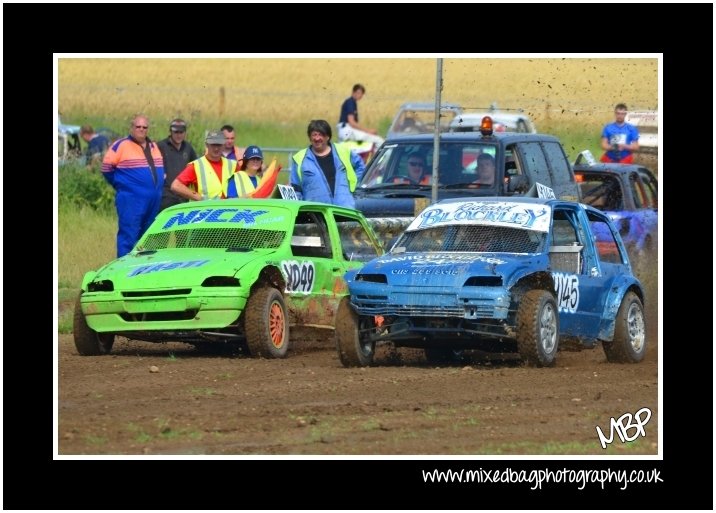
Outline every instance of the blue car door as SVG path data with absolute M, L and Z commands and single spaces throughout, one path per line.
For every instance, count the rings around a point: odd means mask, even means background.
M 578 212 L 574 208 L 558 207 L 554 209 L 551 231 L 550 258 L 560 322 L 560 331 L 562 335 L 596 338 L 599 331 L 602 309 L 608 290 L 607 281 L 594 256 L 593 243 L 588 238 L 588 232 L 579 220 Z

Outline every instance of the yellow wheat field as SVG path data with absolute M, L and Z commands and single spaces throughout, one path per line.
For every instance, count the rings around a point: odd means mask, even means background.
M 337 123 L 341 102 L 350 95 L 352 84 L 362 82 L 368 91 L 359 105 L 361 121 L 371 127 L 391 117 L 404 101 L 434 101 L 437 60 L 433 58 L 248 58 L 83 58 L 63 57 L 58 60 L 58 107 L 66 120 L 84 117 L 129 118 L 134 112 L 143 112 L 156 121 L 182 116 L 191 123 L 203 120 L 236 123 L 240 121 L 302 123 L 319 117 Z M 614 103 L 625 102 L 631 110 L 658 109 L 658 58 L 447 58 L 443 60 L 442 100 L 476 108 L 488 107 L 492 101 L 505 108 L 523 108 L 539 123 L 545 121 L 580 125 L 588 121 L 601 123 L 610 121 Z

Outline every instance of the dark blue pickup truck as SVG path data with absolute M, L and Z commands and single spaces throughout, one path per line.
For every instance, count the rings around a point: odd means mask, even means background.
M 482 130 L 475 132 L 445 132 L 440 134 L 439 153 L 435 155 L 433 134 L 391 134 L 371 160 L 355 192 L 356 208 L 366 216 L 387 249 L 400 231 L 408 226 L 417 213 L 430 204 L 432 199 L 433 182 L 437 181 L 437 200 L 482 196 L 553 196 L 559 199 L 577 201 L 581 199 L 579 186 L 575 180 L 571 165 L 558 139 L 550 135 L 526 133 L 493 132 L 491 126 L 492 120 L 488 117 Z M 484 159 L 491 160 L 494 165 L 490 181 L 478 175 L 478 162 Z M 410 163 L 423 161 L 424 175 L 417 182 L 411 175 Z M 437 156 L 437 171 L 432 170 Z
M 431 202 L 433 182 L 437 181 L 437 200 L 481 196 L 544 196 L 543 191 L 550 191 L 558 199 L 577 201 L 581 199 L 579 186 L 575 179 L 571 165 L 557 137 L 542 134 L 494 132 L 489 127 L 481 132 L 440 133 L 439 153 L 435 155 L 433 134 L 393 135 L 388 138 L 371 160 L 362 179 L 355 192 L 356 208 L 369 218 L 399 219 L 405 228 L 416 214 Z M 478 162 L 484 159 L 492 160 L 494 167 L 493 175 L 488 183 L 478 175 Z M 419 158 L 424 162 L 425 174 L 417 183 L 410 175 L 409 164 Z M 379 221 L 374 221 L 374 229 L 386 241 Z M 437 171 L 432 168 L 437 156 Z

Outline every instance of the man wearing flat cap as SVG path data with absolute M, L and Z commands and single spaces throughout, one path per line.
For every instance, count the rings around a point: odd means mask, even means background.
M 212 130 L 207 133 L 206 140 L 206 154 L 188 164 L 174 180 L 171 185 L 171 191 L 183 198 L 191 200 L 222 199 L 226 198 L 228 182 L 236 170 L 237 164 L 235 160 L 225 158 L 222 154 L 222 149 L 225 142 L 225 137 L 221 130 Z
M 183 119 L 177 118 L 170 122 L 170 132 L 167 138 L 158 142 L 158 146 L 163 156 L 165 173 L 166 173 L 162 195 L 160 211 L 170 206 L 187 201 L 169 190 L 172 183 L 189 162 L 196 160 L 198 156 L 191 144 L 186 139 L 187 124 Z

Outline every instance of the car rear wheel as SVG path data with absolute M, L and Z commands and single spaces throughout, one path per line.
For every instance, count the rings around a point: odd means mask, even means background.
M 85 356 L 90 356 L 105 355 L 110 353 L 114 342 L 115 335 L 111 333 L 99 333 L 89 327 L 81 308 L 81 300 L 79 296 L 75 306 L 73 321 L 73 335 L 76 348 L 79 354 Z
M 289 332 L 287 312 L 282 294 L 276 288 L 264 286 L 259 288 L 252 293 L 247 303 L 244 328 L 246 335 L 246 343 L 251 355 L 257 357 L 284 358 L 288 352 L 289 344 Z
M 613 341 L 602 343 L 608 362 L 623 363 L 637 363 L 643 360 L 645 355 L 647 346 L 643 306 L 638 296 L 633 292 L 628 292 L 623 299 L 616 317 L 614 337 Z
M 341 301 L 337 310 L 335 336 L 337 350 L 340 361 L 346 367 L 369 366 L 373 363 L 375 352 L 375 343 L 368 339 L 369 330 L 373 328 L 371 317 L 359 317 L 352 308 L 348 297 L 344 297 Z
M 517 314 L 517 334 L 518 350 L 521 357 L 530 364 L 540 367 L 550 366 L 554 364 L 559 342 L 559 318 L 555 300 L 552 294 L 545 290 L 537 289 L 528 291 L 521 299 Z

